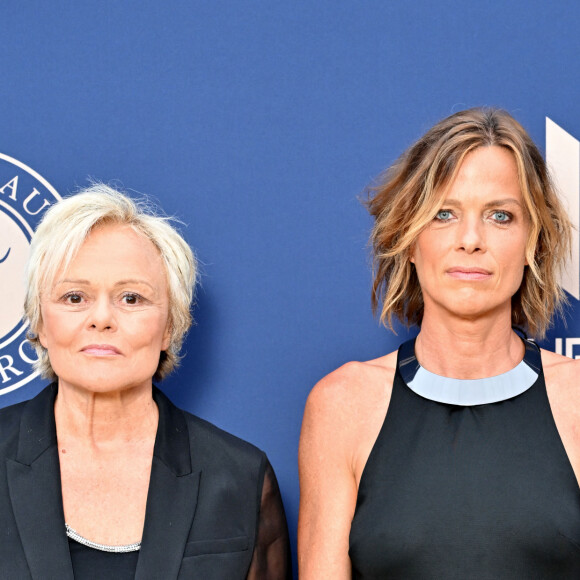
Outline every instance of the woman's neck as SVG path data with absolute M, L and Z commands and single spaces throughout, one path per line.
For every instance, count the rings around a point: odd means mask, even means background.
M 494 376 L 508 371 L 516 366 L 523 358 L 525 349 L 521 340 L 511 327 L 511 320 L 488 320 L 484 319 L 470 320 L 447 320 L 443 323 L 425 316 L 415 346 L 415 353 L 420 364 L 426 369 L 438 375 L 461 379 L 476 379 Z
M 59 389 L 55 404 L 55 420 L 59 440 L 72 438 L 97 447 L 110 443 L 133 442 L 140 440 L 155 438 L 158 422 L 158 409 L 153 399 L 151 386 L 142 386 L 114 392 L 94 393 L 59 381 Z

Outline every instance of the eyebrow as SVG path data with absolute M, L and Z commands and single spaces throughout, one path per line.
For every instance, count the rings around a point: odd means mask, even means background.
M 148 282 L 144 280 L 138 279 L 125 279 L 119 281 L 115 283 L 114 287 L 123 286 L 129 284 L 140 284 L 145 285 L 155 290 L 154 286 Z M 66 278 L 57 281 L 55 285 L 61 285 L 59 284 L 69 283 L 81 285 L 91 285 L 91 281 L 84 279 L 76 279 Z
M 484 207 L 487 208 L 513 204 L 522 207 L 521 202 L 514 198 L 504 198 L 490 201 L 485 203 Z M 462 204 L 460 200 L 450 199 L 444 201 L 443 206 L 451 206 L 460 207 Z

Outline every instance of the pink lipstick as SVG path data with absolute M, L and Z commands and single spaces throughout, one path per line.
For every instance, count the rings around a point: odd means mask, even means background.
M 83 353 L 95 356 L 111 356 L 120 355 L 121 353 L 117 348 L 112 345 L 104 344 L 93 344 L 83 347 L 81 350 Z

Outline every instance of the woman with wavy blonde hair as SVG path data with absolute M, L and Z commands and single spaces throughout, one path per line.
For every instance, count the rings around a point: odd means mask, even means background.
M 522 126 L 503 110 L 478 108 L 456 113 L 435 125 L 394 163 L 370 191 L 368 208 L 375 221 L 371 237 L 375 269 L 372 303 L 381 310 L 381 320 L 392 329 L 393 317 L 419 328 L 418 336 L 394 352 L 372 361 L 348 363 L 321 380 L 311 392 L 306 406 L 300 445 L 301 502 L 299 524 L 299 566 L 304 580 L 468 578 L 580 578 L 580 440 L 579 362 L 542 350 L 525 335 L 541 338 L 565 299 L 556 280 L 570 250 L 570 223 L 558 199 L 541 154 Z

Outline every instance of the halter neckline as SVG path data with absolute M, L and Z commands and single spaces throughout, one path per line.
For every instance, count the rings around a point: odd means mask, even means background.
M 458 379 L 441 376 L 427 370 L 420 365 L 415 355 L 415 338 L 402 344 L 398 353 L 398 369 L 404 381 L 410 389 L 418 395 L 436 402 L 462 406 L 482 405 L 499 402 L 518 396 L 530 388 L 536 381 L 542 370 L 540 348 L 532 341 L 524 339 L 525 351 L 523 360 L 511 370 L 496 376 L 478 379 Z

